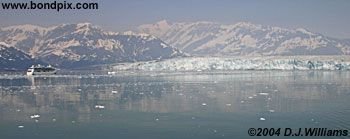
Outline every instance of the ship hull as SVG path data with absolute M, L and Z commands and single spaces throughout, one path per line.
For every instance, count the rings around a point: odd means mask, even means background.
M 34 72 L 36 71 L 32 72 L 27 72 L 27 75 L 31 76 L 34 75 L 52 75 L 56 74 L 56 71 L 40 72 Z

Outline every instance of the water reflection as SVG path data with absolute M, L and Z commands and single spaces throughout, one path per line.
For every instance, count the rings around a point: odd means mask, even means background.
M 216 114 L 220 120 L 235 118 L 242 120 L 258 120 L 261 116 L 270 121 L 274 118 L 286 122 L 294 119 L 284 119 L 290 115 L 304 115 L 305 121 L 320 122 L 322 118 L 342 127 L 348 127 L 350 123 L 345 117 L 350 113 L 349 107 L 350 91 L 350 72 L 328 72 L 290 71 L 286 72 L 278 71 L 242 71 L 230 73 L 216 73 L 166 74 L 156 74 L 156 73 L 136 75 L 98 76 L 99 75 L 67 76 L 27 77 L 23 76 L 7 78 L 0 77 L 0 118 L 0 122 L 14 122 L 18 124 L 28 121 L 33 122 L 31 115 L 40 114 L 40 122 L 50 122 L 55 121 L 87 123 L 114 112 L 120 113 L 128 112 L 165 114 L 180 113 L 185 114 L 190 113 L 190 121 L 199 116 Z M 119 119 L 111 116 L 103 118 L 113 121 Z M 342 119 L 340 123 L 332 120 L 336 117 Z M 132 120 L 132 118 L 125 117 L 119 120 Z M 231 114 L 236 114 L 234 118 Z M 159 117 L 155 117 L 157 122 Z M 165 119 L 170 117 L 161 117 Z M 239 117 L 236 115 L 244 115 Z
M 305 111 L 311 108 L 312 101 L 322 101 L 332 99 L 337 99 L 349 94 L 349 73 L 345 72 L 338 73 L 334 72 L 284 72 L 280 73 L 268 72 L 249 72 L 245 73 L 221 74 L 178 75 L 148 76 L 91 76 L 83 77 L 79 76 L 75 77 L 26 77 L 14 79 L 0 79 L 4 85 L 0 87 L 1 95 L 0 100 L 2 115 L 7 115 L 7 110 L 19 109 L 26 113 L 49 113 L 65 111 L 72 113 L 90 113 L 96 110 L 96 105 L 104 105 L 106 110 L 127 110 L 147 112 L 161 112 L 159 113 L 196 111 L 200 110 L 229 112 L 242 111 L 248 109 L 251 111 L 271 110 L 278 111 Z

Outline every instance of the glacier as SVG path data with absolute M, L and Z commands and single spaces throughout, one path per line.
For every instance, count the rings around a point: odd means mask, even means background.
M 124 63 L 112 66 L 112 71 L 126 71 L 130 70 L 149 71 L 214 71 L 247 70 L 350 70 L 350 56 L 281 56 L 277 57 L 275 56 L 273 57 L 194 57 L 176 58 L 159 61 L 138 62 L 134 63 Z

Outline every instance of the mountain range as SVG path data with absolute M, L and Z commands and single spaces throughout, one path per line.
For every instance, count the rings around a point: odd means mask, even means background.
M 19 69 L 24 69 L 31 64 L 40 63 L 50 64 L 57 67 L 64 68 L 74 68 L 87 67 L 96 65 L 129 62 L 167 59 L 177 57 L 182 57 L 190 55 L 195 56 L 270 56 L 301 55 L 350 55 L 350 39 L 343 40 L 325 36 L 319 33 L 315 33 L 302 28 L 294 29 L 289 29 L 256 24 L 248 22 L 240 22 L 233 24 L 223 24 L 212 22 L 188 22 L 172 23 L 165 20 L 156 23 L 140 25 L 135 32 L 130 31 L 122 33 L 106 31 L 97 26 L 88 23 L 64 24 L 48 27 L 44 27 L 33 25 L 19 25 L 0 28 L 0 70 Z
M 9 70 L 24 69 L 29 67 L 30 65 L 38 63 L 39 64 L 44 63 L 40 61 L 31 57 L 31 56 L 14 47 L 11 47 L 4 43 L 0 42 L 0 69 L 3 70 Z
M 168 44 L 192 55 L 240 56 L 266 56 L 301 55 L 350 55 L 350 41 L 337 39 L 325 36 L 319 33 L 315 33 L 303 28 L 293 29 L 289 29 L 255 24 L 248 22 L 240 22 L 233 24 L 223 24 L 212 22 L 190 22 L 170 23 L 165 20 L 152 24 L 146 24 L 138 27 L 139 32 L 151 34 L 160 38 Z
M 17 51 L 21 53 L 22 57 L 28 58 L 27 60 L 34 59 L 38 59 L 44 62 L 58 67 L 67 68 L 76 68 L 94 65 L 126 62 L 156 60 L 175 57 L 185 55 L 177 49 L 170 46 L 158 38 L 151 35 L 131 32 L 118 33 L 105 31 L 100 28 L 89 23 L 79 23 L 77 24 L 65 24 L 49 27 L 43 27 L 31 25 L 23 25 L 6 27 L 0 29 L 0 41 L 3 45 L 2 48 L 15 48 L 12 55 L 18 54 Z

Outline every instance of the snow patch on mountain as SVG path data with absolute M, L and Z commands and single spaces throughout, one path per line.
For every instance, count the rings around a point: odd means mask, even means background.
M 17 31 L 32 32 L 37 32 L 42 35 L 43 34 L 47 31 L 47 29 L 43 27 L 33 25 L 27 24 L 23 25 L 11 26 L 3 28 L 0 30 L 9 31 Z
M 0 42 L 0 46 L 2 46 L 1 49 L 4 49 L 6 47 L 10 47 L 7 43 L 3 42 Z
M 170 23 L 166 20 L 162 20 L 154 24 L 148 24 L 142 25 L 138 27 L 138 30 L 141 30 L 141 32 L 149 32 L 147 33 L 152 34 L 158 36 L 159 36 L 166 32 L 171 27 L 171 23 Z

